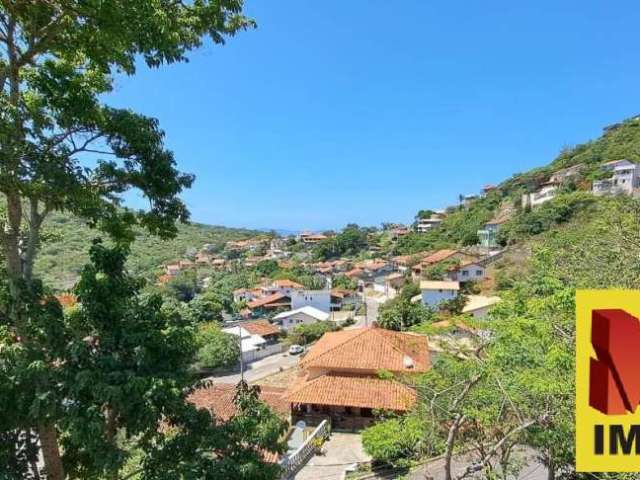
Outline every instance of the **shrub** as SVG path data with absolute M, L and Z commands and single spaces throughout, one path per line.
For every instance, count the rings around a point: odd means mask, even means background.
M 329 321 L 321 321 L 311 324 L 305 324 L 296 326 L 288 335 L 287 339 L 289 343 L 294 344 L 305 345 L 313 342 L 319 339 L 323 334 L 327 332 L 340 330 L 340 327 L 333 322 Z
M 229 367 L 235 365 L 239 358 L 240 354 L 240 349 L 239 340 L 237 336 L 223 332 L 216 323 L 208 323 L 201 326 L 198 332 L 197 341 L 199 348 L 197 355 L 197 362 L 201 367 L 212 368 Z
M 375 461 L 392 464 L 402 464 L 412 457 L 415 457 L 418 452 L 421 438 L 421 430 L 419 422 L 414 418 L 409 416 L 404 418 L 393 418 L 376 424 L 364 430 L 362 434 L 362 444 L 365 452 L 371 456 Z

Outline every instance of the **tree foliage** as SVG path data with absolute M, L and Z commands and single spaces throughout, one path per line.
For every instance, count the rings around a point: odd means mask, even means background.
M 198 346 L 197 359 L 199 365 L 203 367 L 209 368 L 230 367 L 236 365 L 240 357 L 240 342 L 238 336 L 223 332 L 217 324 L 213 323 L 209 323 L 200 325 L 197 336 L 197 342 Z

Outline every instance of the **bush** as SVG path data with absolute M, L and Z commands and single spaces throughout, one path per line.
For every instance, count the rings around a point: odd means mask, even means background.
M 305 324 L 296 326 L 287 336 L 287 341 L 291 344 L 305 345 L 314 342 L 327 332 L 340 330 L 340 327 L 333 322 L 329 321 L 320 321 L 312 324 Z
M 209 323 L 201 326 L 198 332 L 197 341 L 199 348 L 197 355 L 197 362 L 201 367 L 212 368 L 230 367 L 234 365 L 238 362 L 240 355 L 240 349 L 239 340 L 237 336 L 223 332 L 216 323 Z
M 421 436 L 421 431 L 419 423 L 414 417 L 406 417 L 401 419 L 397 418 L 393 418 L 376 424 L 364 430 L 362 434 L 362 444 L 365 451 L 368 454 L 376 461 L 395 465 L 405 463 L 409 459 L 416 456 L 420 444 Z

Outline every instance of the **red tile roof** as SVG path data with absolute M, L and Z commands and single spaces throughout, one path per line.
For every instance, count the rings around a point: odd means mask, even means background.
M 426 372 L 430 367 L 430 361 L 427 336 L 410 333 L 395 332 L 378 328 L 359 328 L 325 333 L 300 362 L 300 366 L 307 368 L 324 368 L 332 370 L 375 373 L 382 369 L 394 372 Z
M 446 259 L 459 252 L 458 250 L 447 249 L 443 249 L 436 252 L 426 257 L 422 261 L 422 263 L 429 265 L 437 263 Z
M 304 287 L 303 285 L 294 281 L 293 281 L 285 279 L 281 280 L 275 280 L 273 283 L 274 286 L 280 288 L 284 288 L 303 289 Z
M 414 390 L 396 381 L 365 377 L 329 375 L 325 375 L 297 384 L 286 395 L 286 399 L 292 403 L 297 403 L 336 406 L 344 406 L 401 411 L 407 411 L 415 404 L 417 396 Z
M 252 334 L 263 336 L 277 335 L 281 332 L 278 328 L 266 320 L 253 321 L 255 322 L 245 323 L 241 324 L 242 328 L 243 328 Z
M 258 298 L 248 303 L 248 308 L 253 309 L 258 308 L 272 304 L 286 304 L 290 299 L 285 295 L 281 293 L 276 293 L 264 297 Z

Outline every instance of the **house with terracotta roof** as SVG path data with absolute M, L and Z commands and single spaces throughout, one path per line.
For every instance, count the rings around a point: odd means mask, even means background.
M 237 389 L 236 385 L 232 384 L 223 383 L 221 384 L 214 384 L 204 388 L 197 389 L 187 397 L 187 400 L 199 409 L 206 409 L 219 424 L 227 422 L 238 413 L 237 405 L 235 404 L 234 399 Z M 285 389 L 271 386 L 260 386 L 259 397 L 273 412 L 285 421 L 289 421 L 289 404 L 284 397 Z M 272 452 L 261 452 L 264 460 L 271 463 L 276 463 L 279 459 L 279 454 Z
M 250 302 L 264 295 L 261 288 L 248 289 L 246 288 L 241 288 L 233 291 L 233 296 L 234 302 L 238 302 L 242 300 L 247 301 L 245 302 Z
M 331 290 L 330 294 L 331 300 L 331 311 L 339 311 L 346 307 L 354 306 L 361 302 L 355 291 L 347 289 L 335 288 Z
M 424 270 L 441 262 L 448 260 L 474 260 L 476 258 L 459 250 L 453 249 L 442 249 L 425 256 L 421 261 L 412 267 L 412 273 L 415 278 L 419 278 Z
M 269 313 L 281 309 L 290 309 L 291 305 L 291 297 L 285 295 L 280 293 L 275 293 L 273 294 L 257 298 L 251 301 L 247 305 L 247 307 L 251 312 L 254 317 Z
M 271 295 L 276 293 L 280 293 L 290 297 L 294 290 L 304 289 L 303 285 L 297 282 L 290 280 L 285 279 L 281 280 L 275 280 L 268 285 L 262 287 L 263 295 Z
M 427 337 L 413 333 L 397 332 L 369 327 L 325 333 L 300 362 L 301 374 L 287 391 L 285 398 L 290 403 L 292 423 L 303 419 L 307 424 L 317 424 L 327 418 L 334 428 L 361 429 L 375 421 L 375 412 L 381 410 L 390 411 L 400 414 L 407 412 L 415 404 L 417 397 L 415 390 L 409 386 L 411 375 L 428 371 L 431 367 Z M 396 376 L 392 379 L 379 377 L 379 371 L 388 371 Z
M 280 329 L 275 325 L 271 323 L 267 320 L 257 320 L 251 322 L 243 323 L 242 326 L 243 328 L 253 335 L 258 335 L 264 338 L 268 342 L 272 342 L 276 341 L 280 334 Z

